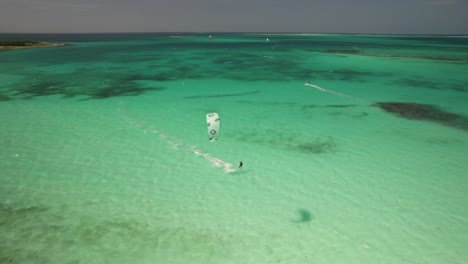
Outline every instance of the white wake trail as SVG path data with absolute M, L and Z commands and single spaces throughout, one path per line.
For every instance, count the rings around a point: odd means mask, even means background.
M 208 153 L 205 153 L 200 150 L 195 147 L 197 146 L 193 146 L 192 149 L 192 150 L 195 154 L 203 157 L 209 161 L 210 161 L 213 166 L 217 167 L 221 167 L 225 170 L 224 171 L 228 173 L 237 171 L 236 170 L 232 163 L 230 163 L 222 160 L 218 158 L 212 156 Z
M 341 93 L 331 90 L 309 83 L 305 83 L 304 85 L 311 87 L 312 87 L 323 92 L 325 92 L 336 95 L 338 96 L 347 98 L 353 100 L 358 101 L 362 103 L 371 103 L 367 101 L 356 97 Z
M 175 150 L 180 151 L 178 150 L 188 151 L 194 153 L 195 155 L 204 157 L 208 161 L 215 167 L 223 168 L 224 172 L 229 173 L 234 172 L 237 170 L 234 165 L 230 163 L 219 158 L 215 157 L 208 153 L 204 152 L 194 145 L 190 146 L 187 144 L 183 143 L 183 141 L 162 131 L 158 128 L 156 128 L 147 125 L 142 122 L 136 120 L 129 115 L 123 108 L 124 108 L 121 103 L 118 110 L 121 117 L 124 120 L 129 124 L 142 131 L 146 134 L 158 135 L 160 139 L 168 144 Z

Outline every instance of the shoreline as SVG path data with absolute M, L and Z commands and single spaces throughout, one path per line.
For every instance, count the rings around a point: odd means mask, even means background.
M 0 45 L 0 52 L 3 51 L 7 51 L 19 49 L 36 48 L 41 48 L 56 47 L 60 47 L 68 45 L 64 43 L 58 43 L 42 42 L 38 42 L 30 45 Z

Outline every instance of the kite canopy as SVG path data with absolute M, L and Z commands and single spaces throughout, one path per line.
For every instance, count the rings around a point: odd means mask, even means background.
M 208 128 L 208 137 L 210 141 L 215 141 L 219 138 L 220 130 L 220 119 L 218 113 L 208 113 L 206 116 L 206 120 Z

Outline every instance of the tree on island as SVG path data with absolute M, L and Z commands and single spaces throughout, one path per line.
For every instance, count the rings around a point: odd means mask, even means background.
M 0 42 L 0 46 L 31 46 L 41 44 L 41 42 L 35 41 L 9 41 L 7 42 Z

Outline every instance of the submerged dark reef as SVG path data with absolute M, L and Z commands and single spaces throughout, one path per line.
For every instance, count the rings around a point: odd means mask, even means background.
M 423 88 L 437 90 L 451 90 L 459 92 L 468 92 L 468 82 L 462 82 L 444 83 L 436 82 L 427 80 L 427 78 L 421 77 L 417 78 L 406 78 L 394 81 L 394 84 L 407 86 L 412 88 L 414 87 L 419 88 Z
M 305 209 L 298 209 L 297 211 L 298 215 L 298 219 L 296 220 L 292 220 L 292 222 L 297 223 L 304 223 L 312 221 L 314 218 L 314 217 L 310 211 Z
M 433 105 L 414 103 L 392 102 L 377 102 L 373 104 L 378 107 L 387 112 L 403 118 L 415 120 L 419 120 L 435 122 L 442 125 L 456 128 L 468 131 L 468 117 L 457 114 L 446 112 Z
M 149 81 L 163 85 L 167 82 L 190 80 L 223 79 L 254 82 L 256 81 L 279 82 L 289 81 L 328 80 L 350 82 L 374 82 L 377 77 L 385 80 L 390 77 L 395 77 L 393 72 L 376 69 L 360 69 L 338 64 L 334 66 L 323 64 L 320 57 L 326 53 L 347 56 L 364 56 L 410 58 L 445 61 L 455 63 L 468 63 L 468 57 L 461 55 L 466 48 L 459 48 L 466 43 L 465 39 L 437 37 L 424 38 L 402 37 L 402 41 L 395 43 L 394 37 L 373 39 L 350 36 L 318 36 L 276 35 L 270 43 L 265 42 L 264 36 L 246 35 L 222 35 L 227 41 L 208 40 L 205 35 L 202 42 L 197 34 L 185 35 L 191 38 L 173 38 L 167 35 L 98 35 L 66 36 L 67 40 L 84 41 L 103 41 L 97 45 L 76 45 L 61 49 L 47 50 L 31 53 L 14 53 L 2 55 L 2 65 L 6 65 L 4 72 L 22 78 L 0 88 L 0 101 L 31 98 L 48 95 L 63 95 L 64 98 L 78 96 L 82 96 L 92 99 L 110 98 L 114 96 L 127 96 L 138 95 L 155 89 L 142 86 L 140 81 Z M 398 80 L 411 87 L 418 86 L 434 89 L 449 89 L 466 92 L 466 81 L 454 82 L 451 87 L 418 79 Z M 435 55 L 432 42 L 443 43 L 448 47 L 439 47 L 441 56 Z M 415 51 L 410 54 L 404 53 L 416 47 L 411 40 L 421 44 L 422 53 Z M 119 41 L 126 40 L 118 44 L 105 45 L 107 41 Z M 64 65 L 65 73 L 60 73 L 54 69 Z M 420 43 L 421 39 L 427 41 L 427 45 Z M 445 50 L 457 53 L 442 53 Z M 139 40 L 134 42 L 127 40 Z
M 305 62 L 303 55 L 272 49 L 272 45 L 246 44 L 233 47 L 228 44 L 220 44 L 208 50 L 204 46 L 190 45 L 186 47 L 180 43 L 171 45 L 155 50 L 154 46 L 138 46 L 138 51 L 129 55 L 130 46 L 104 46 L 88 47 L 81 49 L 77 46 L 72 50 L 62 50 L 52 56 L 44 56 L 40 53 L 34 54 L 32 58 L 24 57 L 23 61 L 28 64 L 32 59 L 31 67 L 23 67 L 15 66 L 18 58 L 7 58 L 4 63 L 12 63 L 14 67 L 9 68 L 14 74 L 23 78 L 0 88 L 0 101 L 19 99 L 29 99 L 40 96 L 61 95 L 65 98 L 83 96 L 89 99 L 100 99 L 121 96 L 137 95 L 154 90 L 146 86 L 142 86 L 139 81 L 152 81 L 164 86 L 166 82 L 189 80 L 223 79 L 252 82 L 259 81 L 291 81 L 315 79 L 365 82 L 368 78 L 381 77 L 388 77 L 388 73 L 360 71 L 344 68 L 336 69 L 332 71 L 321 69 L 313 69 Z M 71 61 L 84 65 L 74 68 L 72 72 L 60 73 L 41 69 L 69 63 Z M 107 61 L 111 63 L 108 67 L 94 66 L 95 61 Z M 144 63 L 143 71 L 134 67 L 140 63 Z
M 228 97 L 243 96 L 255 94 L 260 93 L 259 89 L 258 91 L 257 89 L 256 91 L 240 93 L 223 94 L 205 95 L 189 96 L 183 97 L 186 99 L 191 99 L 208 98 L 213 98 Z
M 298 134 L 293 131 L 279 131 L 275 129 L 267 129 L 260 132 L 237 131 L 229 136 L 235 138 L 240 141 L 278 148 L 286 150 L 296 151 L 308 154 L 324 154 L 337 152 L 337 144 L 332 137 L 317 137 L 313 138 Z M 268 137 L 263 136 L 267 133 Z
M 328 53 L 352 55 L 370 56 L 377 57 L 382 57 L 405 58 L 409 58 L 418 59 L 433 60 L 444 61 L 464 63 L 468 62 L 468 58 L 461 58 L 451 57 L 437 56 L 418 54 L 403 54 L 391 53 L 375 52 L 371 52 L 359 50 L 348 50 L 330 49 L 321 52 Z
M 89 94 L 87 95 L 92 99 L 103 99 L 111 97 L 122 96 L 135 96 L 143 93 L 147 91 L 160 91 L 166 89 L 163 87 L 155 87 L 149 88 L 143 87 L 137 84 L 134 83 L 130 85 L 116 85 L 104 87 L 100 89 L 97 89 L 96 91 Z
M 316 154 L 320 154 L 332 152 L 335 152 L 336 148 L 336 143 L 330 138 L 326 139 L 322 139 L 318 138 L 317 139 L 310 141 L 297 144 L 287 144 L 286 146 L 289 148 L 295 149 L 306 153 Z
M 24 99 L 28 99 L 34 97 L 34 96 L 49 95 L 53 95 L 62 93 L 61 88 L 63 84 L 57 81 L 44 81 L 42 82 L 37 82 L 33 83 L 28 86 L 24 87 L 19 87 L 14 94 L 15 97 L 20 97 Z
M 150 223 L 128 217 L 121 218 L 111 217 L 104 219 L 99 219 L 91 215 L 84 214 L 79 210 L 64 205 L 52 207 L 40 205 L 21 206 L 17 204 L 6 204 L 0 203 L 0 232 L 2 236 L 0 243 L 0 263 L 110 263 L 119 258 L 125 257 L 138 258 L 152 252 L 156 256 L 169 249 L 176 254 L 191 256 L 196 252 L 200 256 L 212 256 L 213 252 L 221 254 L 229 254 L 229 247 L 233 240 L 224 234 L 211 231 L 188 227 L 173 227 L 165 224 L 159 219 L 153 219 Z M 68 252 L 66 261 L 57 258 L 63 257 L 62 251 Z
M 137 81 L 142 80 L 143 76 L 137 76 L 131 75 L 118 78 L 113 78 L 112 81 L 108 81 L 94 86 L 90 84 L 83 86 L 78 82 L 67 76 L 58 75 L 53 78 L 48 77 L 40 79 L 36 78 L 32 81 L 27 81 L 11 85 L 6 89 L 0 89 L 0 101 L 5 101 L 17 99 L 31 99 L 35 97 L 55 95 L 62 95 L 63 98 L 84 97 L 84 100 L 93 99 L 102 99 L 121 96 L 135 96 L 150 91 L 160 91 L 167 88 L 161 86 L 153 87 L 146 87 L 138 83 Z
M 306 105 L 302 105 L 300 109 L 304 115 L 309 116 L 307 117 L 313 119 L 315 118 L 313 114 L 315 110 L 326 109 L 326 111 L 321 113 L 330 116 L 335 119 L 340 117 L 351 118 L 357 120 L 365 117 L 369 115 L 367 112 L 362 111 L 358 108 L 354 108 L 358 105 L 351 104 L 347 104 L 325 105 L 320 105 L 308 104 Z

